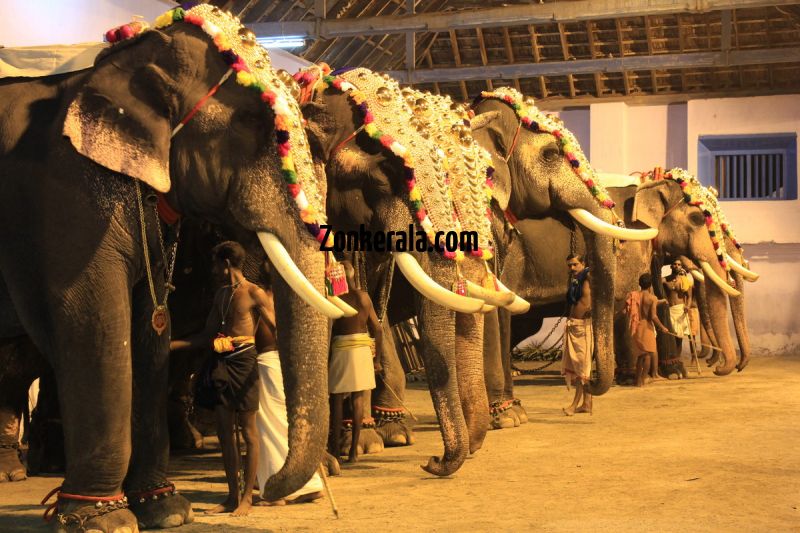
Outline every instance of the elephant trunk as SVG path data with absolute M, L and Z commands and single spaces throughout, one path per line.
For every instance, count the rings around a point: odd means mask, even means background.
M 616 261 L 614 238 L 597 234 L 588 230 L 583 230 L 587 253 L 587 261 L 591 266 L 590 285 L 592 297 L 592 325 L 595 344 L 596 373 L 598 377 L 590 382 L 589 390 L 592 395 L 603 395 L 610 387 L 613 379 L 615 359 L 614 354 L 613 331 Z
M 717 341 L 717 346 L 721 349 L 724 356 L 724 362 L 716 367 L 714 371 L 716 375 L 723 376 L 732 372 L 736 364 L 736 357 L 728 325 L 727 308 L 727 295 L 715 285 L 706 283 L 706 295 L 708 302 L 711 326 L 714 335 Z
M 457 471 L 466 459 L 469 449 L 469 437 L 459 394 L 455 356 L 455 314 L 451 311 L 435 304 L 428 299 L 421 299 L 419 318 L 422 350 L 430 392 L 439 422 L 445 450 L 443 457 L 431 457 L 426 465 L 421 466 L 426 471 L 437 476 L 447 476 Z
M 313 475 L 323 459 L 329 424 L 327 369 L 329 338 L 329 324 L 327 318 L 306 304 L 302 298 L 279 276 L 273 276 L 273 285 L 276 313 L 277 330 L 285 333 L 277 337 L 286 394 L 287 415 L 289 426 L 289 451 L 283 467 L 267 481 L 263 489 L 264 497 L 269 501 L 278 500 L 303 487 Z M 305 245 L 302 253 L 292 253 L 298 267 L 314 287 L 324 287 L 324 267 L 322 254 L 314 253 L 313 245 Z
M 469 454 L 473 453 L 480 449 L 488 429 L 490 421 L 488 410 L 488 399 L 484 377 L 483 360 L 483 338 L 484 314 L 473 314 L 469 315 L 458 313 L 456 317 L 456 351 L 458 355 L 456 359 L 457 375 L 460 399 L 469 435 Z
M 701 283 L 695 283 L 695 289 L 694 296 L 697 301 L 701 324 L 703 329 L 706 333 L 712 345 L 718 346 L 718 342 L 713 330 L 710 317 L 711 313 L 707 297 L 707 285 L 705 281 Z
M 740 361 L 736 368 L 740 372 L 746 367 L 749 362 L 750 356 L 750 340 L 745 318 L 744 285 L 744 277 L 740 274 L 736 272 L 731 272 L 737 287 L 742 294 L 736 297 L 730 297 L 729 299 L 734 326 L 740 350 Z

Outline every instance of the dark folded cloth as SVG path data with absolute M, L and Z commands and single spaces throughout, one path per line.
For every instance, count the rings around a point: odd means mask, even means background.
M 230 352 L 212 354 L 205 362 L 196 378 L 195 385 L 195 399 L 198 405 L 205 408 L 213 409 L 218 405 L 223 405 L 228 408 L 237 411 L 253 411 L 258 409 L 259 401 L 258 381 L 257 352 L 255 346 L 250 343 L 239 347 Z

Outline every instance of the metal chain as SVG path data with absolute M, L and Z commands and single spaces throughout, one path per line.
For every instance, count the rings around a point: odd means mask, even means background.
M 139 213 L 144 259 L 150 292 L 154 307 L 155 308 L 159 306 L 155 289 L 155 285 L 152 273 L 148 242 L 147 237 L 145 215 L 139 181 L 135 180 L 136 197 Z M 159 242 L 165 267 L 169 264 L 166 272 L 167 278 L 165 288 L 164 303 L 166 304 L 167 297 L 171 286 L 171 281 L 175 263 L 178 240 L 176 239 L 171 248 L 171 259 L 168 261 L 164 245 L 163 238 L 159 222 L 157 223 Z

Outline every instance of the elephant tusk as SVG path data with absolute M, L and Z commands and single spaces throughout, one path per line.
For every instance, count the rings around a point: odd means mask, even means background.
M 579 223 L 596 233 L 614 237 L 621 240 L 632 241 L 644 241 L 651 240 L 658 235 L 658 230 L 654 228 L 641 229 L 623 228 L 614 225 L 600 219 L 584 209 L 575 208 L 568 210 L 569 214 Z
M 760 275 L 750 270 L 743 266 L 726 253 L 725 257 L 727 261 L 730 265 L 731 269 L 743 276 L 744 279 L 750 282 L 754 282 L 759 279 Z
M 497 306 L 487 304 L 482 306 L 481 310 L 479 312 L 482 314 L 486 314 L 491 312 L 497 309 Z
M 488 304 L 496 306 L 505 306 L 509 305 L 513 302 L 516 295 L 512 292 L 508 291 L 496 291 L 487 289 L 466 279 L 469 297 L 479 298 Z
M 358 315 L 358 311 L 352 307 L 343 300 L 337 296 L 328 296 L 328 300 L 341 310 L 344 314 L 344 317 L 350 317 Z
M 513 302 L 505 307 L 512 315 L 521 314 L 525 314 L 530 310 L 531 304 L 516 294 Z M 499 278 L 495 278 L 499 288 L 503 291 L 511 292 L 500 280 Z
M 701 263 L 701 267 L 706 277 L 707 277 L 724 292 L 731 296 L 740 296 L 741 292 L 732 287 L 716 273 L 708 262 L 702 261 Z
M 448 309 L 458 312 L 470 314 L 480 312 L 484 305 L 484 301 L 476 298 L 461 296 L 446 289 L 433 280 L 422 268 L 414 257 L 406 252 L 393 252 L 396 264 L 409 282 L 422 296 Z
M 311 283 L 297 266 L 286 249 L 275 235 L 265 232 L 258 232 L 257 235 L 271 263 L 286 282 L 297 294 L 302 300 L 328 318 L 337 319 L 344 316 L 344 311 L 326 299 Z
M 705 280 L 705 276 L 699 271 L 695 269 L 691 269 L 690 271 L 695 280 L 699 282 L 704 282 Z

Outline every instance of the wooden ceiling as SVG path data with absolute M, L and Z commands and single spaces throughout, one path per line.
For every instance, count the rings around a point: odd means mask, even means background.
M 444 28 L 434 31 L 403 32 L 307 39 L 305 47 L 290 51 L 312 62 L 325 61 L 333 67 L 361 66 L 413 80 L 418 88 L 467 100 L 481 91 L 503 85 L 510 85 L 554 108 L 617 100 L 684 100 L 688 98 L 800 92 L 800 3 L 778 2 L 771 6 L 762 1 L 757 6 L 705 12 L 639 12 L 636 16 L 614 17 L 572 17 L 591 19 L 560 22 L 545 19 L 541 22 L 484 27 Z M 390 22 L 410 13 L 412 0 L 231 0 L 225 6 L 247 23 L 274 23 L 319 22 L 355 20 L 370 17 L 391 17 Z M 491 14 L 543 4 L 558 8 L 569 7 L 570 1 L 416 0 L 413 10 L 416 15 L 440 13 Z M 413 69 L 406 61 L 408 47 L 413 45 Z

